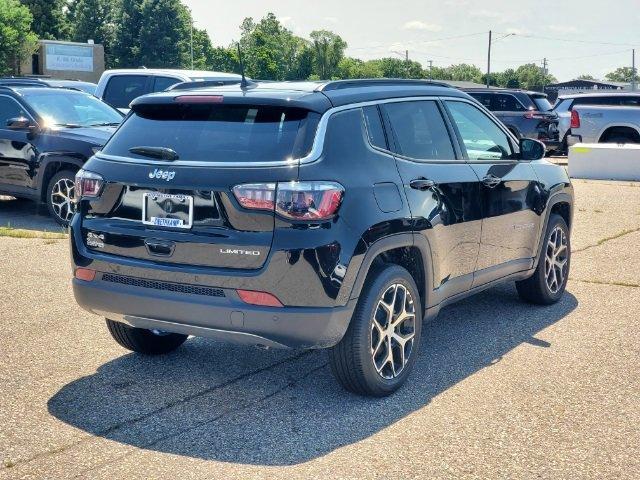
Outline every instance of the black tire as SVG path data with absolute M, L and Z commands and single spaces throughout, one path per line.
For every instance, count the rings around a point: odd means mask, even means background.
M 172 333 L 155 333 L 150 330 L 132 327 L 122 323 L 106 319 L 107 326 L 110 333 L 116 342 L 126 349 L 139 353 L 150 355 L 155 355 L 168 353 L 174 350 L 184 343 L 188 337 L 187 335 Z
M 68 170 L 64 170 L 57 173 L 52 177 L 47 185 L 46 196 L 46 203 L 50 216 L 59 224 L 65 227 L 68 226 L 75 207 L 73 203 L 64 201 L 68 196 L 71 201 L 74 194 L 74 188 L 69 185 L 73 185 L 75 178 L 75 172 Z M 62 185 L 69 186 L 69 190 L 60 192 L 58 189 L 54 193 L 54 188 L 58 188 Z
M 543 243 L 535 272 L 531 277 L 525 280 L 516 282 L 516 287 L 520 297 L 524 300 L 531 303 L 543 305 L 549 305 L 557 302 L 562 296 L 565 290 L 570 270 L 571 252 L 570 236 L 568 227 L 564 219 L 559 215 L 555 214 L 551 214 L 545 234 L 542 240 Z M 553 262 L 547 262 L 547 257 L 550 248 L 549 244 L 556 229 L 560 229 L 563 233 L 566 239 L 566 245 L 564 250 L 566 254 L 565 258 L 560 258 L 561 263 L 566 257 L 566 262 L 562 268 L 552 265 Z M 551 286 L 547 280 L 547 274 L 550 265 L 554 270 L 553 275 L 557 282 Z M 559 276 L 562 271 L 562 281 L 557 281 L 557 277 Z
M 601 141 L 600 143 L 626 144 L 635 144 L 639 142 L 635 139 L 631 137 L 622 135 L 611 135 L 613 136 L 609 136 Z
M 338 382 L 348 391 L 361 395 L 381 397 L 391 394 L 403 385 L 410 373 L 417 358 L 420 344 L 422 323 L 422 307 L 418 289 L 413 278 L 407 270 L 400 266 L 387 264 L 376 268 L 369 274 L 348 328 L 342 340 L 328 351 L 331 369 Z M 388 352 L 388 345 L 392 345 L 391 352 L 397 354 L 392 358 L 397 358 L 402 350 L 399 342 L 379 333 L 381 331 L 373 326 L 374 316 L 385 310 L 378 303 L 385 293 L 392 295 L 395 290 L 404 296 L 407 291 L 411 297 L 395 297 L 399 300 L 393 304 L 414 312 L 412 325 L 410 316 L 398 324 L 402 335 L 408 338 L 413 331 L 413 340 L 405 344 L 404 352 L 408 352 L 404 365 L 393 378 L 384 378 L 385 374 L 395 374 L 390 365 L 395 362 L 384 363 L 380 374 L 374 363 L 376 358 L 372 353 L 372 342 L 376 342 L 382 350 L 377 350 L 378 354 Z M 386 297 L 390 303 L 392 297 Z M 379 360 L 386 355 L 378 356 Z

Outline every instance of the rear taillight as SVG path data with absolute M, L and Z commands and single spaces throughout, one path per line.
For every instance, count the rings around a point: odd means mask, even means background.
M 75 271 L 75 278 L 85 281 L 93 281 L 95 277 L 96 273 L 96 271 L 91 269 L 81 268 L 77 268 Z
M 572 109 L 571 114 L 571 119 L 570 128 L 580 128 L 580 117 L 578 111 Z
M 98 174 L 81 169 L 77 173 L 75 179 L 75 185 L 74 200 L 78 201 L 83 198 L 95 198 L 99 196 L 102 190 L 104 183 L 103 177 Z
M 548 119 L 549 117 L 543 114 L 538 113 L 531 111 L 528 112 L 524 114 L 524 118 L 529 119 Z
M 290 182 L 274 184 L 272 183 L 239 185 L 233 188 L 233 192 L 241 206 L 248 209 L 273 210 L 282 217 L 294 220 L 309 220 L 313 221 L 329 219 L 337 213 L 343 199 L 344 189 L 340 184 L 334 182 L 318 181 L 308 182 Z

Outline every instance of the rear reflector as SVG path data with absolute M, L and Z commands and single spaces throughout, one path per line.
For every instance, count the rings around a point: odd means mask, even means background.
M 75 271 L 75 278 L 86 281 L 93 281 L 95 277 L 96 273 L 96 271 L 90 269 L 82 268 L 77 268 Z
M 208 104 L 213 103 L 222 103 L 224 98 L 222 95 L 206 95 L 208 96 L 200 95 L 184 95 L 173 98 L 175 102 L 185 104 L 200 104 L 204 103 Z
M 262 306 L 277 307 L 281 307 L 284 305 L 274 295 L 264 292 L 244 290 L 237 290 L 238 295 L 242 301 L 248 304 Z

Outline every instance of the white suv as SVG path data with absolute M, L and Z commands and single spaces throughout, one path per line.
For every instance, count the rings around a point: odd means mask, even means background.
M 240 83 L 241 79 L 240 75 L 221 72 L 169 69 L 116 69 L 105 71 L 99 80 L 95 95 L 100 99 L 123 112 L 128 114 L 130 102 L 138 97 L 148 93 L 163 91 L 183 82 L 189 83 L 206 82 L 207 86 L 214 84 L 222 85 Z

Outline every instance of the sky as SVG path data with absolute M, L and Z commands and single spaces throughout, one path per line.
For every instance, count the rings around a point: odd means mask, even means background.
M 640 62 L 640 0 L 484 0 L 480 1 L 466 0 L 324 0 L 320 1 L 290 0 L 241 0 L 237 1 L 201 0 L 182 0 L 192 11 L 196 26 L 207 30 L 215 46 L 227 46 L 239 37 L 239 26 L 245 17 L 262 18 L 267 12 L 273 12 L 283 24 L 297 35 L 307 38 L 312 30 L 327 29 L 339 34 L 348 44 L 347 55 L 365 60 L 387 56 L 404 57 L 405 50 L 409 50 L 409 58 L 421 62 L 426 68 L 430 59 L 435 67 L 458 63 L 472 63 L 486 72 L 488 31 L 493 30 L 491 71 L 499 71 L 525 63 L 541 63 L 547 57 L 549 72 L 562 82 L 586 73 L 599 78 L 621 66 L 631 66 L 633 47 L 637 48 Z

